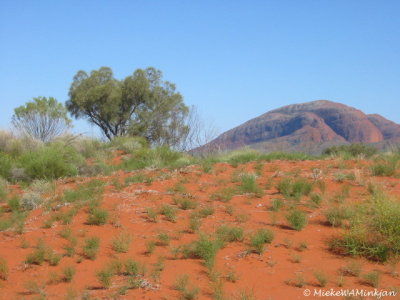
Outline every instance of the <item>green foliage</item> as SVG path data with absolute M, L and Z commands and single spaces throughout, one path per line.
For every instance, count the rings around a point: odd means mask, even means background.
M 76 118 L 85 118 L 99 127 L 107 138 L 111 139 L 115 137 L 128 135 L 145 137 L 152 144 L 176 146 L 184 139 L 189 130 L 185 122 L 189 112 L 188 107 L 184 104 L 182 96 L 177 92 L 174 84 L 162 80 L 162 72 L 153 68 L 138 69 L 131 75 L 122 80 L 114 79 L 112 69 L 104 67 L 94 71 L 89 74 L 80 70 L 75 76 L 69 92 L 70 99 L 66 103 L 69 112 Z
M 317 280 L 320 287 L 325 287 L 328 281 L 328 279 L 325 273 L 321 271 L 318 271 L 314 273 L 314 275 Z
M 388 177 L 395 176 L 397 172 L 398 167 L 399 169 L 400 156 L 395 154 L 390 154 L 392 155 L 381 156 L 371 167 L 371 171 L 373 176 L 386 176 Z
M 175 221 L 176 223 L 176 210 L 172 207 L 168 205 L 163 205 L 165 206 L 162 206 L 160 213 L 165 216 L 167 220 L 174 223 Z
M 83 247 L 83 253 L 86 258 L 93 260 L 95 260 L 97 256 L 98 252 L 100 248 L 100 239 L 97 237 L 90 237 L 85 240 L 85 243 Z
M 87 224 L 90 225 L 102 225 L 106 224 L 109 215 L 107 211 L 96 207 L 92 209 L 91 209 L 88 216 L 87 220 Z
M 367 273 L 362 276 L 362 278 L 365 284 L 369 285 L 375 288 L 376 288 L 379 286 L 380 282 L 380 277 L 381 279 L 380 272 L 376 271 L 372 271 L 368 273 Z
M 14 162 L 11 156 L 7 154 L 0 152 L 0 178 L 9 179 L 11 179 L 11 170 L 14 164 Z
M 19 164 L 24 168 L 26 176 L 30 179 L 44 179 L 48 180 L 55 179 L 62 177 L 69 177 L 77 175 L 78 173 L 79 166 L 84 163 L 83 159 L 73 148 L 60 144 L 51 144 L 42 147 L 35 151 L 24 153 L 19 160 Z
M 141 169 L 148 167 L 157 168 L 169 168 L 173 169 L 182 167 L 194 162 L 193 158 L 180 152 L 174 151 L 169 148 L 165 146 L 153 148 L 142 148 L 138 150 L 133 151 L 130 158 L 123 161 L 124 162 L 117 167 L 124 170 L 131 171 Z
M 243 228 L 239 227 L 231 227 L 227 225 L 222 225 L 216 230 L 217 238 L 223 243 L 232 242 L 239 241 L 237 242 L 243 241 L 244 235 L 244 233 Z
M 195 299 L 197 298 L 200 291 L 200 289 L 192 284 L 190 281 L 188 274 L 184 274 L 177 278 L 177 279 L 174 285 L 175 289 L 182 293 L 180 299 L 185 300 L 190 300 Z
M 299 231 L 300 231 L 306 226 L 308 222 L 306 214 L 305 215 L 302 211 L 294 209 L 286 216 L 286 218 L 290 225 L 292 229 Z
M 256 181 L 256 176 L 253 174 L 243 174 L 240 178 L 240 184 L 237 188 L 238 192 L 242 194 L 249 193 L 253 194 L 257 197 L 261 197 L 263 195 L 263 191 L 258 185 Z
M 363 256 L 371 260 L 386 261 L 391 257 L 400 255 L 400 204 L 395 200 L 390 198 L 381 191 L 376 190 L 369 201 L 354 207 L 350 225 L 350 230 L 341 237 L 333 238 L 330 242 L 330 247 L 332 251 L 347 255 Z
M 48 142 L 52 140 L 56 137 L 64 133 L 71 125 L 71 121 L 67 116 L 67 111 L 63 104 L 58 102 L 55 98 L 51 97 L 48 98 L 44 97 L 33 98 L 33 101 L 28 102 L 24 105 L 19 107 L 14 110 L 14 114 L 12 118 L 12 122 L 14 126 L 23 132 L 36 139 L 38 139 L 44 142 Z
M 295 199 L 299 199 L 303 196 L 308 196 L 311 192 L 313 189 L 313 184 L 310 182 L 304 179 L 299 179 L 295 181 L 289 178 L 284 178 L 286 179 L 281 180 L 277 186 L 278 191 L 282 194 L 287 198 L 294 197 Z
M 222 246 L 220 240 L 213 240 L 201 233 L 200 239 L 190 244 L 183 250 L 185 256 L 190 257 L 196 258 L 200 258 L 204 260 L 204 264 L 207 268 L 211 270 L 213 268 L 217 252 L 220 248 Z
M 251 249 L 256 253 L 261 254 L 264 252 L 264 248 L 265 244 L 270 243 L 271 243 L 274 237 L 274 233 L 271 231 L 267 229 L 259 229 L 258 231 L 251 236 L 250 243 Z
M 377 149 L 371 146 L 370 146 L 363 144 L 353 144 L 349 145 L 333 146 L 328 148 L 323 151 L 323 154 L 328 155 L 340 156 L 348 159 L 353 158 L 354 158 L 361 155 L 368 158 L 376 154 L 377 153 Z
M 113 279 L 114 274 L 110 268 L 108 267 L 106 267 L 106 268 L 98 272 L 97 273 L 96 275 L 99 281 L 103 288 L 107 289 L 111 286 L 112 282 L 112 277 Z
M 76 270 L 74 266 L 67 266 L 62 270 L 63 276 L 63 280 L 66 282 L 71 282 L 74 277 L 76 273 Z
M 130 245 L 132 241 L 132 235 L 127 232 L 120 232 L 112 241 L 112 246 L 113 250 L 120 253 L 124 253 L 128 252 Z
M 235 189 L 230 187 L 226 187 L 228 188 L 224 188 L 210 195 L 211 200 L 225 202 L 229 202 L 235 194 Z
M 335 227 L 337 227 L 341 226 L 344 220 L 350 220 L 350 219 L 353 215 L 352 211 L 349 207 L 345 206 L 340 206 L 338 207 L 332 207 L 325 211 L 325 216 L 329 224 Z

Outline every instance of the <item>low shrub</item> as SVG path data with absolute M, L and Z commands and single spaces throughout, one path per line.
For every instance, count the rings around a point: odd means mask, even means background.
M 106 224 L 109 215 L 107 211 L 99 208 L 94 208 L 90 210 L 87 220 L 87 224 L 90 225 L 102 225 Z
M 100 248 L 100 239 L 97 237 L 90 237 L 85 240 L 85 243 L 83 247 L 83 255 L 87 258 L 93 260 L 95 260 L 97 256 L 98 252 Z
M 130 245 L 132 241 L 132 235 L 127 232 L 121 232 L 113 239 L 112 244 L 112 249 L 117 252 L 121 253 L 125 253 L 128 252 Z
M 264 251 L 265 244 L 270 243 L 271 243 L 274 237 L 274 233 L 270 230 L 266 229 L 260 229 L 254 234 L 253 234 L 250 240 L 250 244 L 252 251 L 253 251 L 258 254 L 262 254 Z
M 295 230 L 300 231 L 306 226 L 308 222 L 306 214 L 299 210 L 295 209 L 287 215 L 286 218 L 289 223 L 291 228 Z

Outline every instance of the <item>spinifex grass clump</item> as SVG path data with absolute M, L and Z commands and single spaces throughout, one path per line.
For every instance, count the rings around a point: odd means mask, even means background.
M 270 243 L 271 243 L 274 237 L 274 233 L 270 230 L 266 229 L 259 229 L 256 233 L 251 236 L 250 242 L 251 250 L 258 254 L 262 254 L 264 251 L 265 244 Z
M 83 247 L 83 255 L 87 258 L 93 260 L 95 260 L 97 256 L 98 252 L 100 248 L 100 239 L 97 237 L 90 237 L 85 240 L 85 243 Z
M 40 239 L 37 243 L 36 248 L 33 252 L 27 255 L 25 262 L 26 263 L 28 264 L 41 265 L 46 261 L 51 265 L 53 266 L 58 264 L 62 257 L 61 255 L 56 253 L 47 245 L 46 245 L 44 241 Z
M 64 191 L 64 194 L 60 200 L 61 202 L 66 203 L 89 204 L 92 206 L 99 204 L 102 195 L 104 190 L 105 183 L 99 180 L 91 180 L 91 181 L 79 185 L 74 189 Z
M 182 251 L 185 257 L 200 258 L 204 260 L 204 264 L 208 269 L 212 269 L 214 265 L 215 261 L 215 257 L 218 251 L 222 245 L 218 239 L 214 240 L 207 236 L 201 233 L 200 239 L 192 243 L 185 246 Z
M 121 232 L 113 239 L 112 244 L 112 246 L 113 250 L 117 252 L 124 253 L 128 252 L 130 245 L 132 241 L 132 235 L 127 232 Z
M 371 171 L 373 176 L 386 176 L 388 177 L 395 176 L 399 167 L 400 163 L 400 155 L 398 154 L 391 154 L 389 155 L 380 157 L 371 167 Z
M 295 209 L 294 208 L 286 217 L 292 229 L 299 231 L 303 229 L 307 224 L 308 222 L 306 214 L 299 210 Z
M 291 180 L 293 179 L 286 178 L 286 179 L 281 180 L 277 186 L 278 191 L 282 194 L 287 198 L 295 198 L 296 200 L 300 200 L 302 196 L 307 196 L 312 192 L 313 188 L 313 184 L 310 182 L 304 179 L 299 179 L 295 181 Z
M 369 201 L 354 207 L 354 213 L 350 225 L 350 229 L 343 237 L 335 238 L 330 241 L 330 247 L 332 251 L 347 255 L 356 255 L 363 256 L 369 259 L 385 262 L 392 256 L 396 256 L 400 255 L 400 203 L 384 194 L 382 191 L 376 190 Z
M 92 209 L 91 209 L 88 216 L 87 220 L 87 224 L 90 225 L 105 225 L 108 219 L 108 213 L 107 211 L 97 207 L 96 207 Z
M 244 233 L 243 228 L 239 227 L 232 227 L 227 225 L 223 225 L 217 229 L 216 233 L 217 237 L 222 243 L 226 243 L 238 241 L 238 242 L 243 241 L 244 235 Z
M 263 190 L 259 187 L 256 181 L 256 175 L 252 174 L 242 174 L 242 176 L 240 176 L 240 184 L 237 188 L 237 192 L 241 194 L 253 194 L 257 197 L 262 197 L 263 194 Z
M 325 216 L 329 224 L 335 227 L 338 227 L 342 225 L 344 220 L 345 222 L 346 220 L 350 221 L 353 215 L 353 209 L 347 206 L 339 206 L 337 207 L 332 207 L 325 211 Z

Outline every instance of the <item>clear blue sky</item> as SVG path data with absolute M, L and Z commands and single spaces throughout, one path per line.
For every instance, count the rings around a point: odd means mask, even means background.
M 14 108 L 37 96 L 52 96 L 63 102 L 68 99 L 68 90 L 74 75 L 80 69 L 88 71 L 109 65 L 119 79 L 131 74 L 137 68 L 152 66 L 164 71 L 164 78 L 175 83 L 189 105 L 196 105 L 205 119 L 213 121 L 221 132 L 272 109 L 288 104 L 321 99 L 328 99 L 354 106 L 368 113 L 378 113 L 400 124 L 400 0 L 302 0 L 252 1 L 217 0 L 185 1 L 118 0 L 34 1 L 0 0 L 0 128 L 8 128 Z M 86 122 L 76 122 L 75 132 L 90 131 Z

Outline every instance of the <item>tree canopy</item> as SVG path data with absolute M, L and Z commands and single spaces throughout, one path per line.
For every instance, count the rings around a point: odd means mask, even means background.
M 36 139 L 38 139 L 44 142 L 48 142 L 60 135 L 64 133 L 67 129 L 71 127 L 71 121 L 67 116 L 67 111 L 64 105 L 52 97 L 47 98 L 45 97 L 38 97 L 22 106 L 18 107 L 14 110 L 14 114 L 12 118 L 12 123 L 17 129 L 30 136 Z
M 110 140 L 117 136 L 141 136 L 147 139 L 152 144 L 175 146 L 187 135 L 189 129 L 185 122 L 190 110 L 184 103 L 181 94 L 177 92 L 174 84 L 162 79 L 162 72 L 154 68 L 138 69 L 131 75 L 122 80 L 116 80 L 110 67 L 101 67 L 100 69 L 91 71 L 90 74 L 80 70 L 74 77 L 69 92 L 69 99 L 66 103 L 66 107 L 75 118 L 84 118 L 98 126 L 106 137 Z

